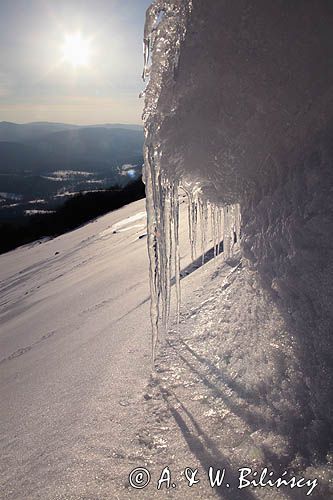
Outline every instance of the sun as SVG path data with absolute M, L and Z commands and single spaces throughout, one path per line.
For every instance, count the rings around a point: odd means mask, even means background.
M 65 36 L 64 42 L 62 48 L 62 53 L 64 61 L 70 64 L 74 67 L 84 66 L 88 65 L 90 60 L 91 54 L 91 41 L 82 37 L 81 33 L 75 33 L 70 35 Z

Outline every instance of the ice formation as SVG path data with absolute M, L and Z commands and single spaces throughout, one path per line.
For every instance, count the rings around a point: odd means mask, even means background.
M 214 241 L 218 243 L 223 213 L 224 224 L 223 249 L 227 256 L 230 251 L 235 212 L 242 214 L 242 252 L 284 314 L 289 333 L 297 342 L 300 362 L 304 369 L 304 393 L 301 397 L 304 410 L 304 425 L 312 435 L 330 435 L 332 431 L 333 343 L 331 334 L 333 325 L 333 249 L 331 238 L 333 227 L 333 172 L 332 168 L 333 92 L 333 47 L 331 29 L 333 18 L 332 3 L 326 0 L 307 1 L 269 0 L 252 1 L 156 0 L 148 10 L 145 31 L 145 79 L 149 80 L 145 93 L 145 165 L 152 289 L 153 349 L 156 344 L 159 322 L 166 324 L 169 309 L 171 256 L 176 260 L 177 289 L 179 294 L 179 258 L 177 248 L 178 218 L 178 190 L 182 185 L 188 193 L 190 209 L 189 218 L 191 245 L 205 247 L 205 238 L 198 242 L 197 224 L 207 225 L 210 218 L 215 228 Z
M 154 359 L 159 332 L 166 329 L 170 311 L 171 275 L 174 268 L 176 290 L 177 316 L 179 320 L 181 290 L 180 285 L 179 228 L 179 188 L 187 194 L 189 211 L 188 220 L 192 259 L 194 260 L 200 250 L 203 264 L 207 248 L 207 237 L 209 222 L 214 244 L 214 254 L 219 255 L 222 238 L 223 240 L 225 258 L 231 257 L 234 240 L 239 239 L 239 209 L 239 205 L 231 206 L 219 206 L 207 200 L 202 194 L 202 187 L 198 181 L 187 179 L 180 165 L 176 163 L 176 170 L 165 169 L 163 159 L 163 145 L 159 141 L 160 126 L 166 117 L 160 105 L 160 99 L 166 79 L 174 80 L 178 67 L 180 48 L 186 34 L 186 29 L 192 9 L 192 1 L 155 1 L 147 11 L 144 40 L 144 62 L 143 79 L 150 79 L 144 94 L 146 99 L 144 115 L 145 125 L 145 179 L 147 195 L 148 233 L 148 248 L 150 263 L 152 337 L 152 350 Z M 200 231 L 200 243 L 197 239 Z

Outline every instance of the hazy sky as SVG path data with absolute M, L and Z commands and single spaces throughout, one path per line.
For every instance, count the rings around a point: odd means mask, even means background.
M 56 121 L 83 124 L 111 122 L 140 123 L 143 102 L 137 98 L 144 85 L 141 80 L 142 64 L 142 37 L 146 9 L 152 0 L 0 0 L 0 120 L 20 122 L 39 121 Z M 85 64 L 76 66 L 64 50 L 67 41 L 79 33 L 84 47 L 89 47 L 89 56 Z

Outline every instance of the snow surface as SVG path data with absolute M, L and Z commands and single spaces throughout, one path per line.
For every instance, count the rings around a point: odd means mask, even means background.
M 307 498 L 305 489 L 300 490 L 260 488 L 237 491 L 238 468 L 246 466 L 258 471 L 266 466 L 277 477 L 286 470 L 292 477 L 318 478 L 319 484 L 309 498 L 328 499 L 333 495 L 332 470 L 333 456 L 328 454 L 324 465 L 312 466 L 307 451 L 300 452 L 300 446 L 306 447 L 308 430 L 303 423 L 302 406 L 299 402 L 299 395 L 304 392 L 304 368 L 299 362 L 297 341 L 289 335 L 288 326 L 283 315 L 267 291 L 263 290 L 257 272 L 247 268 L 240 255 L 235 254 L 233 262 L 226 265 L 222 255 L 182 281 L 182 291 L 187 300 L 183 306 L 179 326 L 173 324 L 156 362 L 156 372 L 151 379 L 146 398 L 147 424 L 140 434 L 154 465 L 154 473 L 168 464 L 176 479 L 181 478 L 176 491 L 169 494 L 173 498 L 222 498 L 229 500 L 262 498 L 267 499 Z M 211 489 L 207 481 L 207 471 L 210 466 L 225 468 L 230 486 Z M 184 465 L 198 469 L 199 484 L 189 489 L 184 477 Z
M 115 456 L 120 446 L 126 446 L 130 453 L 133 436 L 129 429 L 135 429 L 141 416 L 132 412 L 140 397 L 151 369 L 151 355 L 149 347 L 149 293 L 147 275 L 146 240 L 139 238 L 143 231 L 136 228 L 125 233 L 102 235 L 110 227 L 145 210 L 143 199 L 105 216 L 74 231 L 54 239 L 21 247 L 0 257 L 1 309 L 0 362 L 1 420 L 1 498 L 30 499 L 83 498 L 86 493 L 100 497 L 112 489 L 112 483 L 118 475 L 125 481 L 128 471 L 115 466 Z
M 148 269 L 147 247 L 144 200 L 140 200 L 55 239 L 40 241 L 24 246 L 0 256 L 0 353 L 1 443 L 1 497 L 15 499 L 89 498 L 110 498 L 110 493 L 116 487 L 122 492 L 133 464 L 142 462 L 136 434 L 146 419 L 143 394 L 151 369 Z M 191 267 L 190 247 L 186 243 L 188 230 L 186 225 L 187 213 L 185 198 L 181 198 L 182 241 L 181 265 L 185 275 L 200 265 L 200 261 Z M 142 221 L 144 227 L 135 227 L 134 221 Z M 128 230 L 114 233 L 114 227 Z
M 262 290 L 256 272 L 245 268 L 236 245 L 233 259 L 226 264 L 222 253 L 214 259 L 213 238 L 207 237 L 206 264 L 201 268 L 201 255 L 192 263 L 187 224 L 187 195 L 180 196 L 180 243 L 182 302 L 179 327 L 174 323 L 163 340 L 156 362 L 156 371 L 148 381 L 151 370 L 147 241 L 138 227 L 116 234 L 109 231 L 115 225 L 131 224 L 143 213 L 144 201 L 138 201 L 58 238 L 25 246 L 0 256 L 1 304 L 1 360 L 0 364 L 1 430 L 1 496 L 5 499 L 88 499 L 165 498 L 238 498 L 234 487 L 228 492 L 210 488 L 206 479 L 206 466 L 215 465 L 227 468 L 234 486 L 238 466 L 272 466 L 276 473 L 290 461 L 297 475 L 320 478 L 320 488 L 312 498 L 329 498 L 329 467 L 307 468 L 309 463 L 295 449 L 295 442 L 288 434 L 290 421 L 297 427 L 300 417 L 294 396 L 303 382 L 303 371 L 297 356 L 297 344 L 289 336 L 284 318 L 267 293 Z M 153 482 L 140 493 L 129 487 L 128 476 L 132 469 L 142 466 L 149 468 Z M 177 484 L 176 491 L 157 491 L 156 484 L 165 465 L 170 466 Z M 198 467 L 201 481 L 194 491 L 187 486 L 182 472 L 186 466 Z M 275 491 L 254 491 L 239 498 L 290 498 L 289 490 L 279 494 Z M 176 314 L 175 293 L 171 301 L 171 318 Z

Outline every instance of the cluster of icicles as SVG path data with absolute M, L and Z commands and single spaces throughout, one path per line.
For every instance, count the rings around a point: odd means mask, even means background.
M 181 289 L 180 284 L 181 276 L 179 242 L 179 212 L 180 208 L 179 199 L 181 192 L 186 193 L 188 208 L 188 231 L 192 262 L 201 259 L 201 264 L 205 264 L 205 257 L 210 249 L 213 253 L 214 259 L 222 252 L 225 260 L 229 259 L 233 254 L 235 247 L 237 248 L 241 237 L 240 210 L 239 205 L 219 206 L 211 203 L 203 198 L 199 186 L 182 183 L 176 180 L 171 181 L 164 176 L 154 158 L 150 153 L 150 148 L 146 147 L 145 170 L 146 200 L 148 227 L 148 250 L 150 266 L 151 315 L 152 327 L 152 355 L 154 360 L 160 334 L 167 331 L 170 312 L 171 293 L 172 283 L 174 281 L 176 296 L 176 316 L 179 323 L 181 300 Z
M 185 37 L 188 23 L 192 10 L 192 0 L 155 0 L 147 10 L 144 37 L 144 61 L 143 80 L 148 82 L 144 95 L 145 99 L 144 119 L 145 125 L 145 141 L 144 154 L 145 158 L 144 179 L 146 186 L 146 200 L 148 227 L 148 250 L 150 265 L 151 315 L 152 327 L 152 355 L 154 361 L 160 333 L 167 331 L 170 309 L 171 286 L 174 279 L 176 294 L 176 315 L 179 322 L 181 298 L 180 280 L 181 276 L 179 246 L 179 194 L 182 189 L 188 197 L 188 219 L 192 261 L 200 255 L 203 264 L 208 243 L 212 246 L 215 258 L 222 250 L 222 240 L 224 257 L 229 258 L 232 253 L 234 242 L 240 239 L 240 214 L 238 205 L 221 207 L 211 204 L 201 196 L 201 192 L 199 183 L 184 182 L 179 174 L 177 178 L 161 166 L 161 150 L 160 125 L 163 120 L 163 113 L 159 107 L 160 95 L 167 81 L 172 79 L 179 62 L 180 47 Z

